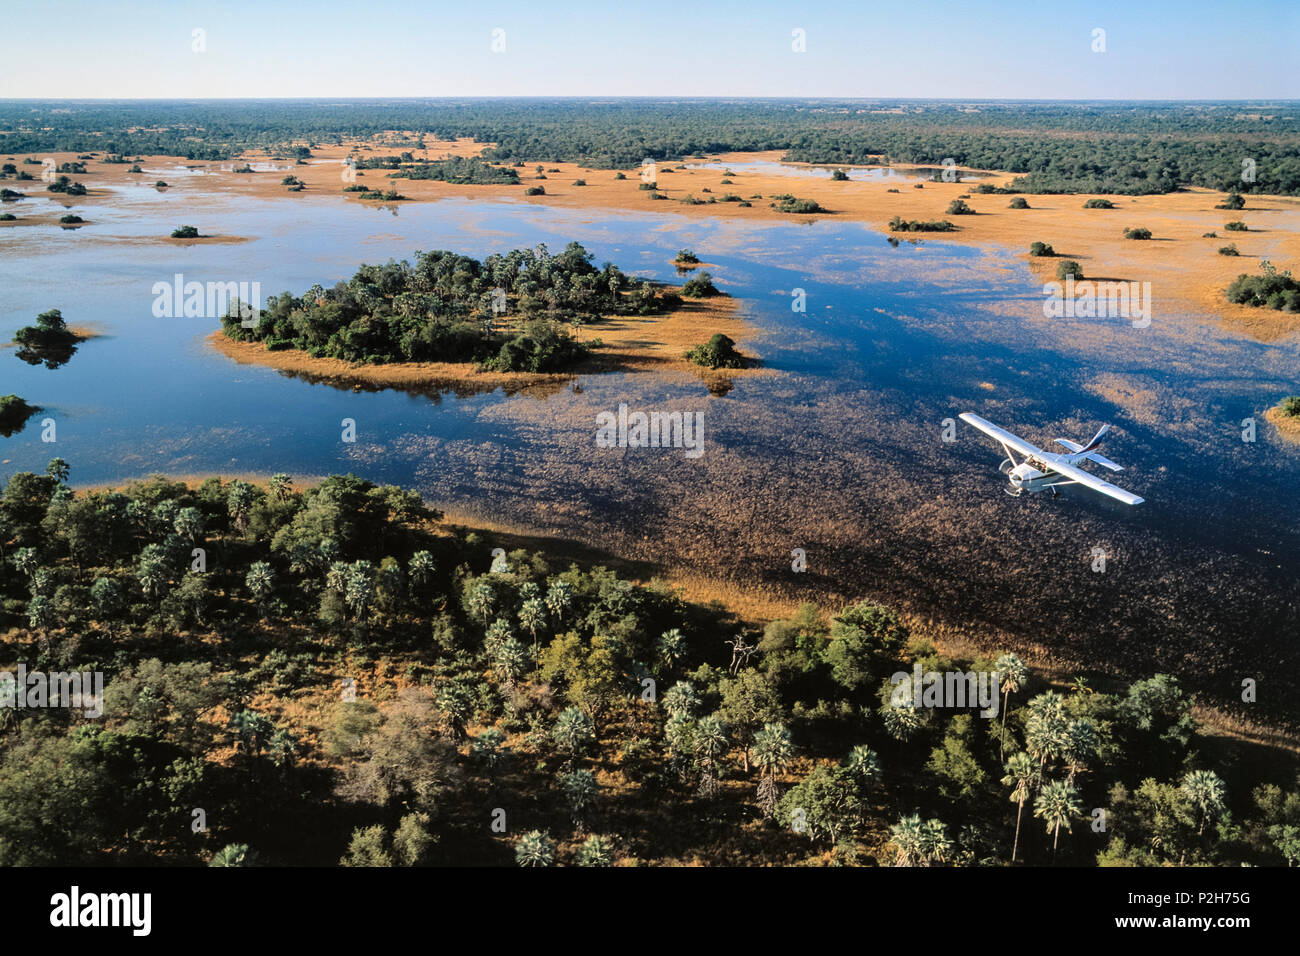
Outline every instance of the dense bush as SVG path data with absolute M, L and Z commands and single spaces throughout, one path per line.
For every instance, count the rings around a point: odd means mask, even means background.
M 707 343 L 696 346 L 687 352 L 685 357 L 695 364 L 714 369 L 742 369 L 748 367 L 750 361 L 735 349 L 734 340 L 724 334 L 718 333 L 713 335 Z
M 1055 251 L 1051 245 L 1038 241 L 1034 241 L 1030 247 L 1029 254 L 1034 257 L 1052 257 L 1056 255 Z
M 480 362 L 504 371 L 550 371 L 581 357 L 585 350 L 554 326 L 564 322 L 587 321 L 603 314 L 651 314 L 672 306 L 674 300 L 643 281 L 631 279 L 610 263 L 598 270 L 581 244 L 571 242 L 561 255 L 552 255 L 544 245 L 477 260 L 442 250 L 424 254 L 415 261 L 361 267 L 351 280 L 327 290 L 317 285 L 299 298 L 287 293 L 269 298 L 266 307 L 253 318 L 253 328 L 245 328 L 235 306 L 222 320 L 224 333 L 235 340 L 257 341 L 300 349 L 314 356 L 370 363 L 407 362 Z M 509 318 L 519 320 L 514 331 L 498 327 Z
M 1056 271 L 1056 279 L 1063 281 L 1072 276 L 1077 282 L 1085 279 L 1079 263 L 1073 260 L 1063 260 L 1058 265 Z
M 937 221 L 904 220 L 896 215 L 890 221 L 888 225 L 889 231 L 904 232 L 944 232 L 955 231 L 957 227 L 947 220 Z
M 1289 271 L 1279 272 L 1266 260 L 1262 265 L 1262 274 L 1258 276 L 1241 274 L 1228 287 L 1225 294 L 1230 302 L 1255 307 L 1262 307 L 1294 313 L 1300 312 L 1300 284 Z

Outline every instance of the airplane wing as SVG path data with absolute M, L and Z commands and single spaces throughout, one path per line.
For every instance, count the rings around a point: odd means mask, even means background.
M 1107 482 L 1098 477 L 1075 466 L 1061 462 L 1048 462 L 1048 468 L 1052 471 L 1094 490 L 1130 505 L 1137 505 L 1143 503 L 1145 499 Z
M 1026 456 L 1040 456 L 1044 453 L 1036 446 L 970 412 L 963 412 L 959 416 L 962 420 L 997 440 L 1007 449 L 1013 449 Z
M 1112 471 L 1118 472 L 1125 469 L 1121 466 L 1096 452 L 1090 452 L 1086 454 L 1087 459 L 1092 461 L 1105 467 Z M 1067 439 L 1062 438 L 1058 438 L 1053 440 L 1068 449 L 1072 453 L 1078 453 L 1083 451 L 1083 447 L 1077 443 Z

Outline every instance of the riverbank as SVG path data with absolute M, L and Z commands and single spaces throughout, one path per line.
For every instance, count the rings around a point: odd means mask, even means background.
M 1265 418 L 1274 426 L 1281 437 L 1291 444 L 1300 446 L 1300 416 L 1284 414 L 1280 405 L 1268 409 L 1265 413 Z

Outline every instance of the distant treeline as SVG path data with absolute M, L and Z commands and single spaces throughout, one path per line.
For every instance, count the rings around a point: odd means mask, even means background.
M 1186 185 L 1250 192 L 1300 194 L 1300 107 L 1293 104 L 1193 103 L 985 103 L 921 101 L 750 100 L 745 102 L 624 100 L 602 101 L 508 99 L 474 100 L 271 101 L 159 102 L 0 102 L 0 147 L 7 155 L 45 151 L 94 151 L 119 155 L 160 153 L 202 160 L 230 159 L 249 147 L 274 152 L 382 136 L 389 130 L 409 130 L 436 138 L 470 137 L 497 145 L 484 151 L 485 160 L 512 162 L 576 162 L 596 168 L 631 168 L 646 158 L 666 161 L 718 151 L 783 149 L 788 160 L 833 164 L 876 162 L 939 164 L 949 158 L 959 165 L 1024 173 L 1015 188 L 1025 192 L 1160 193 Z
M 271 349 L 295 348 L 316 356 L 375 364 L 398 362 L 477 362 L 498 371 L 547 372 L 570 367 L 588 352 L 561 328 L 561 322 L 579 323 L 610 314 L 650 314 L 681 303 L 675 295 L 659 293 L 646 282 L 629 277 L 611 263 L 598 270 L 586 248 L 573 241 L 560 255 L 551 255 L 544 245 L 478 260 L 443 250 L 419 255 L 415 261 L 362 266 L 351 280 L 328 289 L 315 285 L 302 296 L 274 295 L 245 329 L 237 306 L 222 320 L 225 334 L 239 341 L 262 341 Z

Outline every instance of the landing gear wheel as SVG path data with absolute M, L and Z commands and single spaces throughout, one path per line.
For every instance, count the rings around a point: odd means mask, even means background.
M 1012 459 L 1008 458 L 1001 462 L 998 468 L 999 472 L 1005 475 L 1009 474 L 1015 467 L 1015 463 Z

